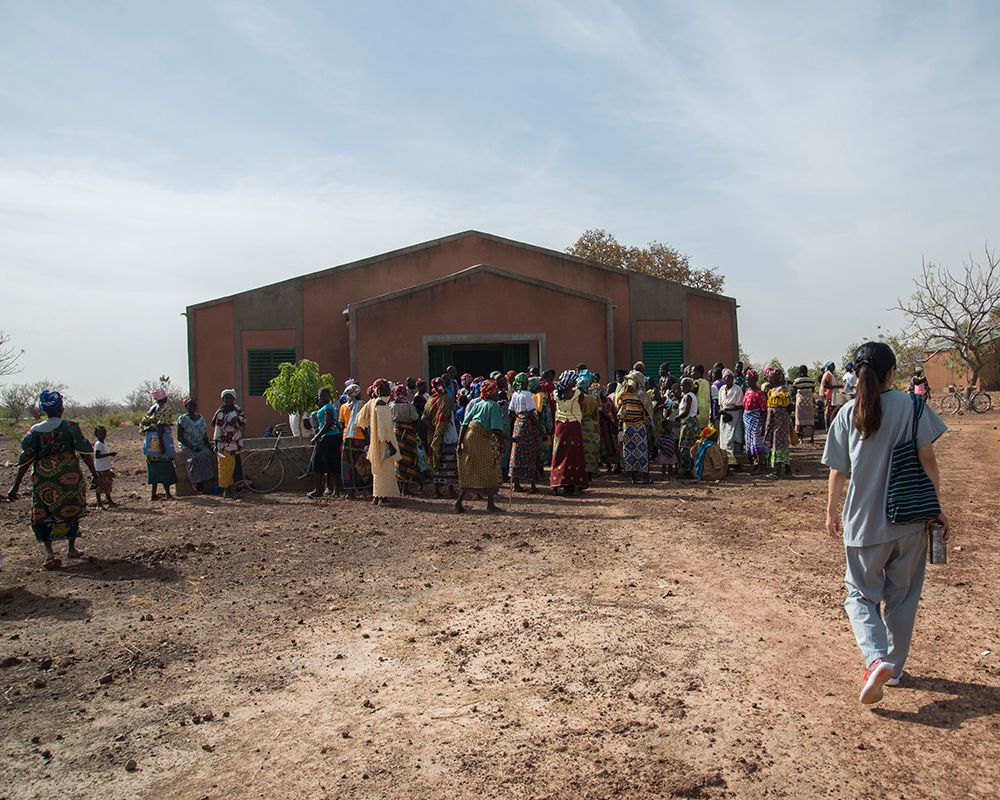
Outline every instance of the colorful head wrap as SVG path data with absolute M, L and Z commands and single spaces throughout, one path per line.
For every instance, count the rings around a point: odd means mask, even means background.
M 496 380 L 498 378 L 502 376 L 502 373 L 499 371 L 494 371 L 490 373 L 490 379 Z
M 484 399 L 490 399 L 498 394 L 498 386 L 496 381 L 492 379 L 487 379 L 482 382 L 479 387 L 479 396 Z
M 515 370 L 508 370 L 505 374 L 506 379 L 510 382 L 515 378 L 517 374 Z
M 701 439 L 706 440 L 712 437 L 717 433 L 716 429 L 713 426 L 709 425 L 702 429 L 700 436 Z
M 374 398 L 381 395 L 388 395 L 390 387 L 389 382 L 384 379 L 380 378 L 375 380 L 369 388 L 368 393 L 370 398 Z
M 192 402 L 196 402 L 196 397 L 187 396 L 183 398 L 182 404 L 186 409 Z
M 164 401 L 167 397 L 167 393 L 164 387 L 160 386 L 152 390 L 151 395 L 153 400 L 157 402 Z
M 462 374 L 460 379 L 462 387 L 466 388 L 470 387 L 473 381 L 473 376 L 468 373 Z
M 224 389 L 220 394 L 220 399 L 224 400 L 227 395 L 232 396 L 235 400 L 236 394 L 235 389 Z
M 349 383 L 345 389 L 345 396 L 352 401 L 357 399 L 361 396 L 362 390 L 360 386 L 356 383 Z
M 444 382 L 440 377 L 432 378 L 430 385 L 431 390 L 434 395 L 438 395 L 443 394 L 446 390 Z
M 536 375 L 529 378 L 528 383 L 528 388 L 532 393 L 537 393 L 541 390 L 542 386 L 542 382 L 540 377 Z
M 64 403 L 64 399 L 60 392 L 53 390 L 43 389 L 38 398 L 38 405 L 41 410 L 49 416 L 53 416 L 63 409 Z
M 515 390 L 525 390 L 528 388 L 529 378 L 527 372 L 516 373 L 512 378 L 511 388 Z
M 729 377 L 735 378 L 735 373 L 730 369 L 724 369 L 722 373 L 723 380 Z
M 409 392 L 405 383 L 397 383 L 390 393 L 390 400 L 395 403 L 406 403 L 410 401 L 410 397 Z
M 350 386 L 354 385 L 358 385 L 354 378 L 348 378 L 345 383 L 344 389 L 345 394 Z
M 748 369 L 745 373 L 745 377 L 748 381 L 752 379 L 752 380 L 757 381 L 759 377 L 758 373 L 752 369 Z
M 577 380 L 577 372 L 574 370 L 564 370 L 554 384 L 556 389 L 560 393 L 575 385 Z
M 582 392 L 587 392 L 593 382 L 594 378 L 593 374 L 590 370 L 585 368 L 577 373 L 577 385 Z

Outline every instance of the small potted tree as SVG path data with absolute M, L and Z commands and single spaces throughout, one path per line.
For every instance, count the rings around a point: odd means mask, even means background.
M 332 388 L 334 383 L 333 376 L 329 374 L 321 374 L 317 363 L 307 359 L 303 359 L 296 364 L 288 362 L 279 365 L 279 374 L 271 380 L 264 394 L 265 400 L 271 408 L 280 413 L 288 415 L 291 431 L 295 436 L 305 437 L 307 432 L 302 424 L 302 418 L 315 408 L 317 395 L 320 389 L 325 386 Z

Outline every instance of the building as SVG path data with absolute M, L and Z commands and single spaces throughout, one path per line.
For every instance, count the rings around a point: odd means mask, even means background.
M 927 379 L 932 391 L 946 390 L 950 384 L 960 388 L 969 385 L 971 373 L 965 362 L 946 351 L 927 351 L 925 355 L 924 368 Z M 985 390 L 994 391 L 1000 389 L 1000 339 L 996 339 L 988 348 L 984 366 L 979 375 L 979 386 Z
M 738 354 L 737 307 L 735 299 L 480 232 L 468 231 L 192 306 L 187 309 L 190 386 L 193 394 L 214 399 L 223 388 L 236 388 L 255 431 L 279 420 L 261 396 L 279 363 L 308 357 L 335 376 L 340 386 L 349 375 L 365 386 L 375 378 L 440 375 L 449 364 L 478 376 L 493 370 L 523 370 L 530 364 L 562 370 L 583 361 L 604 377 L 641 359 L 654 371 L 659 364 L 734 362 Z

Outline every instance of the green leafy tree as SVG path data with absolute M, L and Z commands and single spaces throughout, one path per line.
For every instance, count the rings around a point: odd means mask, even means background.
M 591 229 L 586 231 L 565 251 L 569 254 L 619 268 L 646 274 L 710 292 L 722 293 L 726 278 L 715 269 L 698 269 L 691 265 L 689 256 L 663 243 L 654 241 L 643 247 L 624 245 L 618 242 L 614 235 L 602 229 Z
M 327 373 L 321 374 L 317 363 L 304 358 L 296 364 L 288 362 L 279 365 L 279 374 L 272 379 L 264 393 L 265 400 L 271 408 L 283 414 L 294 414 L 303 415 L 315 409 L 317 394 L 322 387 L 332 388 L 334 384 L 333 376 Z

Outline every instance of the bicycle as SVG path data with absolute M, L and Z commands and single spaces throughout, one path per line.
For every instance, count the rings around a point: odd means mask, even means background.
M 949 385 L 947 392 L 939 399 L 939 406 L 942 413 L 956 415 L 964 411 L 971 411 L 980 414 L 990 411 L 992 407 L 992 398 L 988 393 L 973 386 L 966 387 L 960 391 L 953 385 Z
M 289 438 L 283 435 L 282 430 L 285 425 L 274 425 L 275 441 L 271 449 L 251 451 L 244 456 L 242 465 L 244 477 L 249 481 L 249 487 L 254 493 L 265 494 L 275 491 L 284 483 L 286 472 L 286 465 L 299 472 L 298 479 L 303 480 L 311 476 L 310 462 L 302 457 L 297 451 L 282 446 L 282 440 Z

